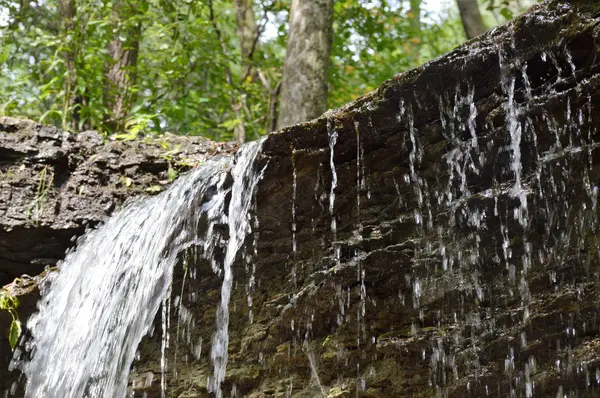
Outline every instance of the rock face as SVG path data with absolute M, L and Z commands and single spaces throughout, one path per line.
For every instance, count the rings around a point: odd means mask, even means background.
M 10 118 L 0 118 L 0 235 L 0 260 L 2 264 L 0 271 L 0 284 L 5 284 L 24 273 L 34 275 L 40 273 L 46 265 L 53 265 L 64 256 L 64 251 L 72 245 L 71 238 L 81 235 L 87 227 L 92 227 L 106 218 L 125 199 L 141 194 L 160 192 L 178 172 L 187 170 L 220 153 L 226 154 L 234 152 L 235 146 L 226 143 L 218 144 L 200 137 L 169 136 L 159 139 L 105 142 L 101 135 L 92 131 L 75 134 L 67 133 L 29 121 Z
M 377 91 L 319 119 L 274 133 L 265 140 L 257 170 L 266 167 L 255 197 L 253 229 L 235 265 L 230 311 L 229 363 L 224 388 L 225 396 L 333 397 L 596 396 L 600 393 L 600 248 L 597 199 L 600 182 L 600 65 L 597 61 L 600 36 L 600 4 L 590 1 L 554 0 L 537 7 L 505 27 L 495 29 L 442 57 L 384 83 Z M 67 152 L 83 158 L 46 195 L 65 195 L 35 224 L 24 213 L 36 200 L 42 167 L 22 178 L 19 186 L 4 177 L 1 197 L 11 185 L 11 202 L 2 201 L 0 258 L 7 261 L 7 278 L 31 270 L 37 258 L 59 259 L 71 236 L 83 232 L 85 221 L 98 222 L 131 192 L 119 184 L 129 161 L 123 149 L 102 165 L 84 169 L 94 159 L 74 136 L 56 142 L 73 142 Z M 165 373 L 170 397 L 210 397 L 206 387 L 212 372 L 210 348 L 222 280 L 194 250 L 184 254 L 189 274 L 176 267 Z M 132 375 L 132 387 L 137 395 L 160 396 L 162 336 L 158 325 L 153 336 L 142 342 Z M 145 148 L 134 169 L 124 177 L 151 179 L 142 188 L 166 180 L 167 162 Z M 22 170 L 18 164 L 46 154 L 41 144 L 31 145 L 31 152 L 8 148 L 10 170 Z M 67 187 L 79 175 L 93 195 L 68 207 L 66 198 L 75 197 L 78 188 Z M 139 143 L 111 143 L 105 146 L 98 142 L 94 153 L 111 154 L 111 146 L 144 145 Z M 64 156 L 47 154 L 41 164 L 65 165 Z M 103 190 L 90 175 L 96 168 L 107 178 Z M 0 147 L 11 147 L 12 134 L 3 134 Z M 8 170 L 4 148 L 0 150 L 3 174 Z M 27 124 L 38 136 L 47 129 Z
M 23 274 L 38 275 L 48 266 L 54 266 L 75 243 L 75 239 L 88 229 L 100 223 L 128 198 L 155 193 L 164 189 L 176 175 L 202 163 L 211 157 L 232 154 L 237 146 L 227 143 L 215 143 L 200 137 L 171 136 L 133 140 L 105 141 L 101 135 L 93 131 L 71 134 L 30 121 L 0 117 L 0 286 L 7 284 Z M 0 311 L 0 360 L 3 364 L 1 374 L 6 373 L 6 366 L 12 354 L 6 338 L 11 318 L 5 311 Z M 22 297 L 19 312 L 24 319 L 34 310 L 37 297 Z M 0 377 L 0 390 L 4 390 L 10 383 L 6 377 Z

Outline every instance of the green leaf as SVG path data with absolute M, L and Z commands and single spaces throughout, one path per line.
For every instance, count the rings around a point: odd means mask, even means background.
M 113 135 L 112 137 L 114 140 L 125 141 L 132 141 L 136 139 L 137 137 L 137 131 L 133 130 L 128 133 L 118 134 Z
M 241 124 L 241 118 L 237 118 L 233 119 L 227 120 L 220 124 L 219 123 L 219 127 L 223 127 L 229 130 L 233 130 L 237 125 Z
M 511 10 L 508 8 L 502 8 L 500 11 L 500 13 L 502 16 L 508 20 L 510 20 L 513 18 L 513 14 Z
M 146 188 L 145 191 L 150 194 L 156 194 L 162 191 L 163 189 L 162 187 L 157 185 L 153 185 L 153 186 Z
M 174 169 L 171 167 L 169 167 L 168 172 L 168 177 L 171 182 L 173 182 L 178 176 L 178 172 Z
M 47 111 L 39 118 L 39 123 L 43 123 L 46 118 L 52 115 L 56 115 L 58 117 L 62 117 L 62 113 L 60 111 L 51 109 Z
M 16 347 L 17 343 L 22 331 L 21 323 L 18 319 L 13 319 L 13 320 L 10 327 L 9 336 L 9 341 L 11 348 L 13 352 Z
M 10 305 L 9 297 L 5 294 L 1 292 L 0 293 L 0 309 L 3 310 L 8 310 L 10 307 L 9 303 Z

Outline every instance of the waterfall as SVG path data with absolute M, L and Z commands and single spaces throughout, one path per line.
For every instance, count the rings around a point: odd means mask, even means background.
M 228 397 L 390 396 L 477 397 L 600 396 L 600 237 L 598 199 L 600 179 L 600 65 L 597 61 L 600 15 L 578 12 L 574 2 L 551 0 L 564 8 L 542 6 L 512 27 L 497 29 L 437 60 L 395 78 L 350 105 L 306 123 L 270 134 L 264 141 L 243 146 L 235 159 L 215 159 L 177 180 L 165 193 L 127 205 L 99 228 L 88 233 L 42 289 L 42 298 L 13 364 L 26 374 L 26 397 L 123 397 L 127 396 Z M 163 337 L 141 341 L 152 327 L 161 304 Z M 570 26 L 587 28 L 587 34 L 565 29 Z M 39 161 L 37 151 L 23 159 Z
M 217 310 L 217 329 L 213 339 L 211 357 L 214 367 L 214 374 L 213 387 L 217 398 L 221 398 L 223 394 L 220 387 L 225 378 L 228 356 L 228 346 L 229 338 L 228 334 L 229 318 L 228 309 L 233 282 L 232 266 L 238 252 L 242 245 L 250 227 L 248 213 L 254 188 L 262 176 L 262 172 L 258 174 L 252 173 L 252 166 L 260 148 L 260 143 L 255 142 L 240 150 L 238 162 L 232 171 L 234 182 L 231 189 L 232 195 L 229 207 L 228 218 L 229 236 L 223 268 L 224 272 L 224 278 L 221 291 L 221 302 Z
M 79 242 L 76 250 L 68 254 L 56 273 L 41 288 L 42 298 L 38 305 L 38 312 L 27 322 L 32 338 L 16 351 L 12 366 L 20 368 L 27 377 L 26 397 L 68 398 L 73 397 L 126 397 L 129 372 L 141 339 L 150 331 L 159 308 L 170 290 L 173 269 L 182 251 L 191 246 L 203 246 L 205 256 L 210 257 L 218 239 L 214 237 L 213 225 L 224 221 L 229 223 L 230 236 L 222 271 L 216 264 L 214 269 L 223 275 L 222 300 L 217 312 L 217 322 L 212 355 L 215 366 L 214 388 L 219 392 L 227 363 L 228 321 L 228 307 L 233 277 L 231 267 L 248 231 L 248 214 L 254 187 L 261 176 L 254 172 L 254 162 L 261 147 L 260 143 L 250 143 L 239 152 L 234 166 L 229 158 L 213 159 L 179 179 L 167 190 L 159 195 L 134 202 L 115 214 L 103 225 L 87 233 Z M 199 231 L 201 219 L 209 220 L 204 235 Z M 233 178 L 233 185 L 228 179 L 229 173 Z

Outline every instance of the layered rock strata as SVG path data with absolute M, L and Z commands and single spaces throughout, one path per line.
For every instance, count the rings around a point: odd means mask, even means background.
M 264 143 L 257 170 L 267 166 L 256 193 L 251 231 L 234 267 L 234 285 L 230 306 L 229 364 L 224 387 L 225 395 L 314 397 L 503 396 L 596 396 L 600 387 L 600 248 L 597 199 L 600 182 L 600 104 L 598 51 L 600 7 L 596 2 L 556 0 L 538 6 L 508 25 L 493 30 L 422 67 L 397 76 L 372 93 L 318 119 L 271 134 Z M 198 250 L 184 253 L 174 281 L 166 368 L 161 368 L 161 327 L 142 342 L 131 385 L 137 395 L 160 396 L 160 374 L 166 373 L 169 397 L 208 397 L 207 380 L 212 377 L 210 348 L 222 283 Z M 20 190 L 15 188 L 1 219 L 2 232 L 0 257 L 16 264 L 4 270 L 7 278 L 31 270 L 32 258 L 60 258 L 72 235 L 83 232 L 87 218 L 76 210 L 90 206 L 89 222 L 97 222 L 112 210 L 100 192 L 115 199 L 113 206 L 128 195 L 122 176 L 136 180 L 143 169 L 150 180 L 143 188 L 167 181 L 168 162 L 156 155 L 162 171 L 151 173 L 153 162 L 137 161 L 138 170 L 125 174 L 128 166 L 107 167 L 108 182 L 87 204 L 54 207 L 54 222 L 29 220 L 24 212 L 35 200 L 40 178 L 24 178 L 31 196 L 17 202 Z M 47 196 L 58 195 L 78 173 L 75 165 L 65 179 L 57 179 Z M 27 154 L 2 163 L 3 171 L 37 155 Z M 19 248 L 25 240 L 42 246 L 38 249 Z M 59 225 L 73 225 L 62 240 Z M 73 224 L 66 223 L 62 214 L 74 214 Z M 126 156 L 116 154 L 114 163 L 127 162 Z M 21 208 L 21 218 L 5 215 Z M 111 146 L 98 143 L 98 154 Z M 82 165 L 94 159 L 84 154 Z M 57 238 L 65 245 L 50 245 Z

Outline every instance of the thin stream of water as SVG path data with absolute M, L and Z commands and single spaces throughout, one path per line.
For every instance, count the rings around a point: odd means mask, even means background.
M 335 166 L 334 158 L 334 154 L 335 146 L 337 142 L 338 134 L 333 123 L 328 120 L 328 134 L 329 138 L 330 158 L 330 167 L 332 176 L 332 180 L 330 189 L 329 202 L 329 210 L 331 217 L 331 230 L 333 234 L 334 238 L 332 239 L 336 240 L 337 228 L 336 224 L 336 220 L 334 212 L 335 200 L 335 190 L 337 186 L 337 174 Z
M 224 381 L 228 358 L 228 348 L 229 336 L 228 332 L 229 322 L 229 304 L 233 282 L 232 265 L 251 227 L 250 222 L 249 211 L 252 201 L 254 189 L 262 176 L 262 172 L 258 174 L 254 173 L 253 165 L 262 145 L 262 141 L 249 143 L 238 152 L 237 161 L 231 172 L 234 182 L 231 191 L 231 199 L 228 214 L 229 235 L 223 268 L 224 277 L 221 292 L 221 302 L 217 310 L 217 330 L 213 336 L 211 353 L 214 369 L 213 388 L 217 398 L 222 398 L 221 383 Z

